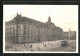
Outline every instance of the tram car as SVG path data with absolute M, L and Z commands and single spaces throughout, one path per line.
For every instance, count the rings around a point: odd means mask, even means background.
M 67 40 L 62 40 L 61 43 L 62 48 L 63 47 L 68 45 Z

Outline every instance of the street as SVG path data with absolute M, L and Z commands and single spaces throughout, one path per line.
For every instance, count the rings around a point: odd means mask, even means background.
M 76 51 L 76 44 L 75 46 L 76 42 L 71 42 L 73 43 L 69 43 L 68 46 L 62 47 L 60 46 L 56 48 L 50 49 L 48 49 L 48 51 L 55 51 L 62 52 L 60 51 L 67 52 L 69 51 L 70 53 L 71 48 L 74 47 L 74 51 Z M 47 51 L 47 50 L 46 50 L 46 51 Z
M 52 41 L 44 42 L 44 44 L 43 46 L 43 42 L 39 43 L 35 43 L 25 44 L 25 47 L 24 44 L 20 45 L 21 44 L 12 44 L 12 46 L 11 48 L 9 43 L 8 47 L 9 45 L 9 48 L 6 48 L 6 51 L 47 51 L 51 52 L 49 51 L 54 52 L 58 52 L 56 51 L 61 52 L 70 52 L 71 48 L 74 47 L 74 51 L 76 51 L 76 41 L 74 40 L 70 40 L 70 43 L 69 41 L 68 46 L 62 47 L 61 48 L 61 44 L 60 41 L 62 40 L 57 40 L 59 41 Z M 30 48 L 30 45 L 32 45 L 32 48 Z M 45 45 L 46 45 L 46 46 L 45 47 Z

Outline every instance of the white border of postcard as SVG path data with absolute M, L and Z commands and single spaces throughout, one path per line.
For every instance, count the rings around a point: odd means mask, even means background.
M 76 38 L 76 52 L 50 52 L 52 51 L 48 52 L 44 52 L 40 51 L 42 52 L 38 51 L 33 51 L 35 52 L 27 51 L 5 51 L 5 20 L 3 18 L 3 53 L 78 53 L 78 38 L 79 40 L 78 35 L 78 26 L 77 24 L 77 28 L 76 35 L 77 33 Z M 78 8 L 80 7 L 78 6 L 77 4 Z M 78 24 L 78 22 L 76 23 Z M 3 10 L 3 12 L 4 12 L 4 11 Z

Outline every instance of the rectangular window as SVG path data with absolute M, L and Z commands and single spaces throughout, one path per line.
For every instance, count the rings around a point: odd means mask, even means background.
M 21 25 L 18 25 L 18 33 L 20 36 L 21 32 Z

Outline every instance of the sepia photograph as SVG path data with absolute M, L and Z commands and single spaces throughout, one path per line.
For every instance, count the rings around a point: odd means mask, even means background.
M 10 4 L 8 5 L 3 5 L 3 53 L 78 53 L 78 5 L 27 5 L 29 4 L 19 5 L 15 4 L 15 5 Z

